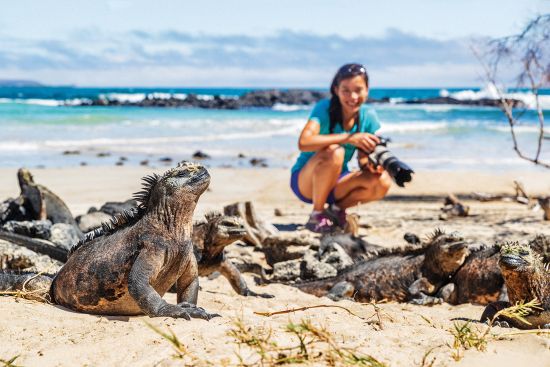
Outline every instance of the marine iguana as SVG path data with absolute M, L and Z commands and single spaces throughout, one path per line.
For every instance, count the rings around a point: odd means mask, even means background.
M 335 300 L 350 296 L 357 301 L 364 302 L 386 300 L 402 302 L 406 301 L 424 305 L 442 302 L 439 298 L 433 296 L 437 291 L 463 263 L 469 253 L 467 246 L 463 239 L 456 234 L 446 234 L 438 229 L 425 246 L 413 249 L 405 249 L 402 254 L 393 254 L 372 259 L 358 262 L 335 277 L 308 282 L 293 284 L 304 292 L 322 296 L 326 295 Z
M 54 224 L 57 223 L 64 223 L 73 225 L 82 236 L 82 234 L 71 212 L 63 200 L 45 186 L 35 183 L 32 175 L 28 169 L 22 168 L 17 171 L 18 180 L 21 191 L 21 195 L 27 200 L 34 210 L 37 219 L 48 219 Z M 37 200 L 39 194 L 42 199 L 42 203 Z
M 472 244 L 468 246 L 470 254 L 446 285 L 442 287 L 438 294 L 446 302 L 453 304 L 472 303 L 485 305 L 503 298 L 506 290 L 500 269 L 498 265 L 498 256 L 499 250 L 497 246 L 487 246 L 483 244 Z
M 501 316 L 496 319 L 501 326 L 513 326 L 521 329 L 550 328 L 550 275 L 549 266 L 543 263 L 541 255 L 537 253 L 527 244 L 507 243 L 501 247 L 500 252 L 499 264 L 508 292 L 509 302 L 493 302 L 486 307 L 481 317 L 480 321 L 485 322 L 493 319 L 495 315 L 498 311 L 516 304 L 520 302 L 528 302 L 536 298 L 541 303 L 540 308 L 535 310 L 524 318 L 529 324 L 517 319 Z
M 209 319 L 215 316 L 196 306 L 199 288 L 197 263 L 193 252 L 192 237 L 192 215 L 199 197 L 208 187 L 210 180 L 207 170 L 200 165 L 182 161 L 177 167 L 169 170 L 161 176 L 155 174 L 144 177 L 144 189 L 134 195 L 139 204 L 137 209 L 114 217 L 111 223 L 89 234 L 70 250 L 66 263 L 54 277 L 47 293 L 52 302 L 79 312 L 110 315 L 131 315 L 146 314 L 152 317 L 196 318 Z M 23 284 L 16 274 L 0 274 L 0 284 L 11 289 L 19 289 L 11 285 Z M 161 298 L 175 282 L 177 290 L 177 305 L 169 304 Z
M 257 293 L 249 289 L 239 270 L 230 260 L 225 258 L 224 251 L 225 247 L 235 242 L 244 238 L 247 233 L 246 229 L 241 218 L 234 216 L 228 216 L 213 212 L 206 215 L 206 220 L 194 224 L 193 229 L 193 241 L 198 259 L 198 271 L 200 276 L 207 276 L 218 271 L 228 280 L 234 290 L 239 294 L 243 296 L 256 296 L 266 298 L 271 298 L 275 296 L 263 293 Z
M 35 183 L 32 175 L 28 169 L 20 168 L 17 173 L 18 182 L 20 187 L 20 197 L 13 199 L 6 206 L 6 210 L 0 215 L 0 219 L 2 223 L 12 220 L 22 221 L 23 220 L 42 220 L 47 219 L 54 223 L 64 223 L 72 225 L 75 229 L 79 238 L 83 239 L 83 234 L 69 209 L 63 200 L 45 186 Z

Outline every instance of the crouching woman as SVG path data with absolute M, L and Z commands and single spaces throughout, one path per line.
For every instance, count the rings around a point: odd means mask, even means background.
M 313 209 L 305 228 L 317 233 L 327 233 L 346 226 L 346 209 L 355 205 L 381 199 L 385 196 L 391 184 L 391 177 L 380 167 L 374 167 L 368 163 L 368 155 L 380 141 L 374 134 L 380 127 L 376 112 L 364 105 L 368 97 L 369 87 L 368 75 L 364 66 L 359 64 L 346 64 L 340 68 L 334 77 L 330 89 L 332 99 L 319 101 L 312 111 L 307 122 L 300 135 L 298 145 L 301 153 L 291 170 L 291 188 L 298 198 L 304 202 L 313 204 Z M 360 170 L 349 171 L 348 163 L 358 149 Z

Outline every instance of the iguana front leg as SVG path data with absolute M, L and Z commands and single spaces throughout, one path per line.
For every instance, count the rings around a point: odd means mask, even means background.
M 154 248 L 150 249 L 144 248 L 137 257 L 130 271 L 128 281 L 128 291 L 143 312 L 151 317 L 163 317 L 184 318 L 188 320 L 192 317 L 205 319 L 208 320 L 213 317 L 201 308 L 191 303 L 184 303 L 176 305 L 167 303 L 157 292 L 151 285 L 152 281 L 157 277 L 164 263 L 164 252 Z M 196 261 L 195 263 L 195 273 L 196 271 Z
M 270 294 L 262 293 L 257 293 L 249 289 L 244 279 L 239 271 L 234 264 L 232 264 L 230 260 L 224 259 L 220 264 L 219 272 L 229 281 L 233 289 L 239 294 L 243 296 L 255 296 L 265 298 L 273 298 L 274 296 Z
M 426 277 L 421 277 L 411 284 L 408 289 L 409 293 L 411 297 L 410 303 L 420 305 L 429 305 L 440 304 L 442 301 L 442 299 L 438 297 L 430 296 L 435 292 L 436 288 Z

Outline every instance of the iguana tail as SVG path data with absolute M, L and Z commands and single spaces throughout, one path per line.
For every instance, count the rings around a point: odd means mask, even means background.
M 53 279 L 51 276 L 34 273 L 21 273 L 6 271 L 0 271 L 0 295 L 13 295 L 27 299 L 36 300 L 44 302 L 50 302 L 50 297 L 49 293 L 51 284 Z

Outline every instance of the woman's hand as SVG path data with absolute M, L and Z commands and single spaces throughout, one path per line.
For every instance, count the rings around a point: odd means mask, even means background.
M 367 171 L 373 174 L 377 174 L 378 175 L 382 174 L 384 172 L 384 168 L 380 165 L 375 166 L 369 159 L 367 153 L 360 151 L 358 151 L 358 160 L 359 168 L 363 171 Z
M 380 141 L 379 137 L 373 134 L 367 133 L 354 133 L 349 136 L 347 142 L 353 145 L 359 149 L 368 153 L 372 152 L 376 146 Z

